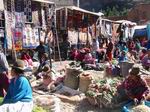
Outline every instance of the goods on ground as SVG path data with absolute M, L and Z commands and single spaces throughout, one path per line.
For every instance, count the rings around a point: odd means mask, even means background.
M 92 81 L 92 75 L 88 73 L 84 73 L 80 74 L 79 88 L 80 91 L 84 93 L 88 90 L 88 88 Z
M 97 105 L 102 108 L 103 107 L 110 108 L 114 106 L 114 105 L 118 103 L 117 100 L 116 95 L 117 97 L 117 89 L 118 83 L 119 85 L 122 79 L 118 78 L 114 78 L 110 79 L 111 78 L 105 78 L 107 79 L 102 79 L 98 81 L 93 81 L 92 85 L 91 83 L 88 90 L 86 93 L 87 98 L 88 96 L 88 100 L 90 97 L 90 103 L 95 103 L 92 105 Z
M 64 81 L 64 85 L 73 89 L 77 90 L 79 86 L 79 74 L 80 74 L 83 72 L 79 69 L 73 68 L 66 68 L 66 76 Z

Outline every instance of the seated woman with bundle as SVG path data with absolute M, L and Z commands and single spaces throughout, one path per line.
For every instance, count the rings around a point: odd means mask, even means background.
M 17 60 L 17 61 L 12 68 L 11 73 L 11 77 L 12 77 L 11 81 L 9 85 L 9 88 L 5 97 L 4 98 L 2 105 L 0 107 L 0 112 L 32 112 L 33 105 L 32 90 L 30 83 L 26 77 L 24 77 L 24 66 L 25 66 L 23 61 L 21 60 Z
M 22 52 L 21 56 L 21 60 L 23 60 L 27 68 L 28 67 L 32 67 L 33 66 L 33 62 L 30 56 L 27 52 L 23 51 L 25 52 Z
M 125 111 L 129 108 L 128 107 L 134 104 L 138 104 L 143 103 L 143 101 L 150 106 L 148 102 L 146 101 L 145 101 L 148 97 L 149 92 L 149 88 L 145 80 L 139 75 L 140 69 L 138 66 L 134 66 L 130 72 L 129 76 L 124 80 L 123 85 L 126 93 L 131 100 L 128 104 L 123 107 L 124 112 L 127 112 Z
M 42 79 L 42 81 L 40 85 L 34 88 L 37 89 L 45 91 L 54 91 L 55 90 L 55 86 L 58 86 L 56 85 L 63 81 L 63 77 L 60 77 L 56 75 L 55 71 L 50 68 L 49 65 L 45 65 L 42 69 L 42 73 L 41 71 L 40 75 Z
M 42 72 L 42 68 L 46 65 L 50 65 L 48 58 L 48 54 L 46 53 L 45 53 L 41 55 L 41 62 L 36 72 L 34 73 L 38 80 L 40 78 L 39 73 Z

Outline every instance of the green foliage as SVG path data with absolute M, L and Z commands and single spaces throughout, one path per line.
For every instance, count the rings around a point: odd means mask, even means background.
M 0 97 L 0 105 L 3 101 L 3 97 Z
M 118 8 L 120 7 L 116 5 L 116 6 L 111 7 L 113 8 L 107 7 L 104 11 L 103 9 L 103 13 L 106 15 L 104 16 L 122 16 L 127 15 L 127 13 L 129 9 L 128 10 L 125 6 L 123 9 Z
M 43 108 L 38 106 L 34 106 L 33 111 L 31 112 L 47 112 L 47 111 L 43 109 Z

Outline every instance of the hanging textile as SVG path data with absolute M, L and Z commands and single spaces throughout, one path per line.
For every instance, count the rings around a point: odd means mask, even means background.
M 35 26 L 40 26 L 39 18 L 38 11 L 32 11 L 32 22 L 33 22 Z
M 114 42 L 118 40 L 119 40 L 119 32 L 117 32 L 118 29 L 120 24 L 117 24 L 113 23 L 112 26 L 112 41 Z
M 19 28 L 15 28 L 14 31 L 13 37 L 14 41 L 14 45 L 16 50 L 21 50 L 22 48 L 22 44 L 23 32 L 22 34 L 23 30 L 24 29 Z
M 24 29 L 24 33 L 22 34 L 24 34 L 23 39 L 23 47 L 26 48 L 36 48 L 39 44 L 39 37 L 38 28 L 31 28 L 31 25 L 29 24 L 27 24 Z
M 42 28 L 45 29 L 46 29 L 46 22 L 45 19 L 46 21 L 45 17 L 45 13 L 43 8 L 41 9 L 42 19 Z
M 106 22 L 105 26 L 106 30 L 105 28 L 106 32 L 106 33 L 109 37 L 112 36 L 112 26 L 110 22 Z
M 6 31 L 7 45 L 8 49 L 12 49 L 12 37 L 13 35 L 12 36 L 13 32 L 13 28 L 12 23 L 14 23 L 14 21 L 13 17 L 11 13 L 7 11 L 5 11 L 5 25 Z
M 92 44 L 92 38 L 90 33 L 88 32 L 79 32 L 79 37 L 80 43 L 85 44 L 87 44 L 87 40 L 91 46 Z
M 70 43 L 71 41 L 71 44 L 75 44 L 75 46 L 78 42 L 78 32 L 77 32 L 73 30 L 71 31 L 72 30 L 68 30 L 68 38 Z
M 28 22 L 32 22 L 32 13 L 31 0 L 24 0 L 24 9 L 25 21 Z
M 22 48 L 22 44 L 23 46 L 22 42 L 23 36 L 23 31 L 24 23 L 23 19 L 24 21 L 23 17 L 24 13 L 17 13 L 16 11 L 15 16 L 15 21 L 16 19 L 15 25 L 15 29 L 13 31 L 13 35 L 14 45 L 16 50 L 21 50 Z

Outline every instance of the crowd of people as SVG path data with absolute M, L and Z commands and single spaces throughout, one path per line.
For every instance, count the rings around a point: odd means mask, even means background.
M 120 62 L 129 61 L 133 62 L 134 63 L 142 63 L 143 67 L 147 70 L 148 70 L 150 65 L 149 64 L 149 60 L 150 46 L 149 48 L 150 41 L 140 41 L 137 39 L 133 39 L 135 40 L 130 39 L 127 41 L 122 41 L 114 42 L 110 39 L 101 39 L 103 40 L 94 39 L 93 42 L 93 46 L 92 44 L 90 48 L 83 48 L 79 49 L 75 48 L 71 49 L 71 51 L 69 54 L 69 58 L 72 60 L 80 61 L 89 64 L 93 64 L 106 62 L 110 62 L 114 59 L 115 59 Z
M 140 41 L 137 39 L 132 40 L 130 39 L 127 41 L 121 41 L 115 42 L 110 39 L 93 39 L 93 44 L 89 47 L 84 47 L 79 49 L 76 47 L 71 48 L 71 46 L 67 41 L 67 43 L 63 49 L 65 49 L 65 59 L 68 59 L 77 61 L 81 62 L 81 66 L 84 67 L 85 65 L 89 65 L 95 67 L 96 67 L 97 63 L 101 63 L 108 62 L 112 65 L 112 60 L 117 60 L 118 62 L 131 61 L 134 63 L 142 63 L 143 68 L 148 71 L 150 70 L 150 41 Z M 10 72 L 10 68 L 5 55 L 4 54 L 2 50 L 0 50 L 0 96 L 5 98 L 0 108 L 0 112 L 5 112 L 8 110 L 11 112 L 12 109 L 16 111 L 13 112 L 24 112 L 27 108 L 29 112 L 31 112 L 33 107 L 32 88 L 29 81 L 28 80 L 24 75 L 25 70 L 29 67 L 32 68 L 33 64 L 33 58 L 34 56 L 30 54 L 26 51 L 21 53 L 20 58 L 15 62 L 14 62 Z M 35 50 L 38 54 L 37 56 L 39 61 L 39 66 L 37 70 L 33 73 L 37 80 L 38 79 L 42 79 L 43 82 L 39 88 L 49 89 L 49 90 L 53 91 L 56 85 L 64 80 L 56 77 L 55 71 L 51 68 L 49 58 L 49 54 L 47 48 L 42 41 L 40 44 Z M 123 87 L 126 93 L 134 102 L 138 103 L 143 100 L 141 99 L 146 99 L 148 95 L 149 91 L 149 88 L 146 83 L 140 76 L 139 74 L 140 70 L 138 67 L 133 67 L 129 74 L 126 78 L 122 84 Z M 125 109 L 128 107 L 126 106 L 123 108 Z M 69 51 L 70 48 L 70 53 Z

